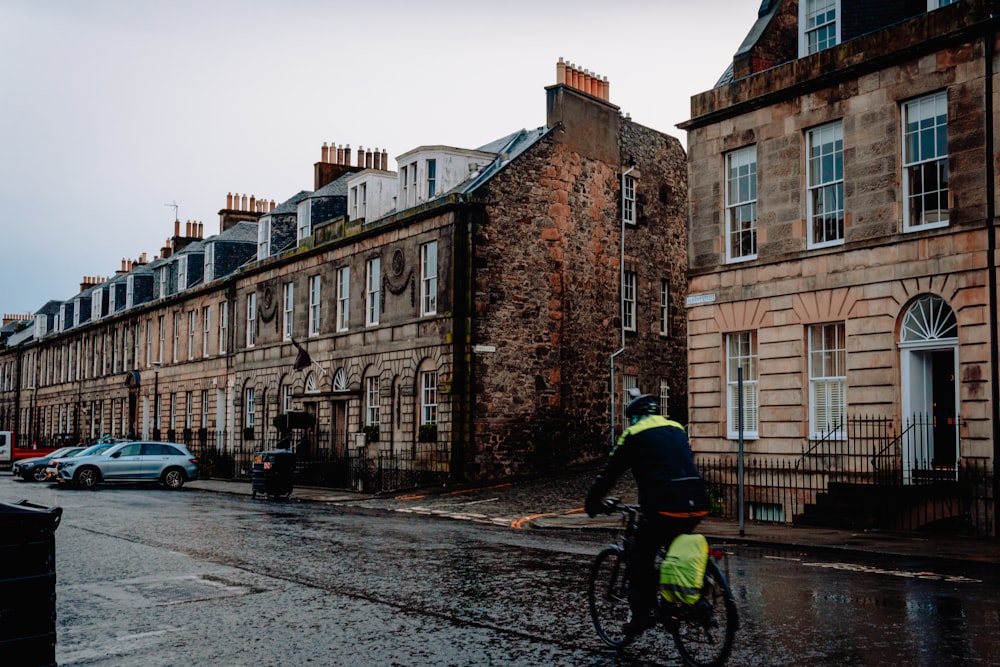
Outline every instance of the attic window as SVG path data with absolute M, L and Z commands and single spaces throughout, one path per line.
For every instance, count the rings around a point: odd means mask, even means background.
M 837 18 L 840 12 L 840 0 L 804 0 L 800 5 L 800 58 L 834 46 L 840 42 L 840 30 Z

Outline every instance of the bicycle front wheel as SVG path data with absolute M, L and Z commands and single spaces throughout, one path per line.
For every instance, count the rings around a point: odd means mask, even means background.
M 598 554 L 591 568 L 588 590 L 589 607 L 594 626 L 601 639 L 608 645 L 617 649 L 624 647 L 633 638 L 626 634 L 624 628 L 630 617 L 630 610 L 628 596 L 627 570 L 622 550 L 617 547 L 608 547 Z
M 694 667 L 716 667 L 724 664 L 730 654 L 738 624 L 737 611 L 729 585 L 714 561 L 710 558 L 707 564 L 701 599 L 698 603 L 679 607 L 678 617 L 670 627 L 675 643 L 685 663 Z

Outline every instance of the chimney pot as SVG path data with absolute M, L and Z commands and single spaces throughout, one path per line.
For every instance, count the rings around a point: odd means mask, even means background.
M 175 219 L 174 230 L 174 236 L 179 236 L 180 232 L 180 221 Z
M 323 142 L 321 153 L 321 162 L 325 163 L 329 163 L 329 148 L 326 142 Z
M 556 66 L 556 84 L 566 84 L 566 64 L 561 56 L 560 56 Z
M 256 199 L 255 195 L 251 195 L 249 201 L 250 211 L 256 211 Z
M 226 204 L 226 208 L 227 210 L 231 210 L 233 205 L 233 199 L 231 191 L 230 193 L 227 193 Z
M 248 211 L 247 204 L 247 195 L 243 194 L 241 198 L 241 206 L 240 210 L 243 211 Z

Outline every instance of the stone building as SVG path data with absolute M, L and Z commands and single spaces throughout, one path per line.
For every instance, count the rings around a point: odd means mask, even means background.
M 124 281 L 128 295 L 88 319 L 61 326 L 40 314 L 36 330 L 0 351 L 0 366 L 15 380 L 0 392 L 0 427 L 46 441 L 126 435 L 172 439 L 223 452 L 246 453 L 276 444 L 279 423 L 292 428 L 294 445 L 303 460 L 361 463 L 378 471 L 384 488 L 388 469 L 403 461 L 408 469 L 458 478 L 488 479 L 542 472 L 603 457 L 611 443 L 613 418 L 621 428 L 624 389 L 634 385 L 661 397 L 664 411 L 683 421 L 687 415 L 685 277 L 687 187 L 685 154 L 678 140 L 635 123 L 610 102 L 608 81 L 560 60 L 555 84 L 546 89 L 546 124 L 533 130 L 520 130 L 475 149 L 425 145 L 401 154 L 391 172 L 386 151 L 350 147 L 324 144 L 313 187 L 279 204 L 230 194 L 220 216 L 220 233 L 204 239 L 200 223 L 177 229 L 154 261 L 124 261 L 121 275 L 82 285 L 76 302 Z M 323 481 L 355 484 L 355 477 L 330 471 Z
M 876 503 L 902 514 L 937 503 L 933 518 L 993 524 L 989 483 L 977 497 L 952 498 L 956 481 L 984 485 L 995 460 L 997 427 L 996 140 L 998 121 L 995 98 L 997 21 L 995 3 L 982 1 L 766 0 L 731 66 L 714 88 L 692 98 L 692 118 L 681 126 L 688 132 L 690 195 L 688 320 L 689 324 L 690 427 L 699 453 L 724 456 L 737 452 L 741 431 L 745 450 L 799 476 L 812 472 L 805 503 L 823 505 L 816 495 L 833 495 L 835 483 L 849 481 L 879 486 Z M 787 520 L 802 509 L 785 500 L 767 507 L 750 492 L 750 510 Z M 879 517 L 891 526 L 898 517 Z

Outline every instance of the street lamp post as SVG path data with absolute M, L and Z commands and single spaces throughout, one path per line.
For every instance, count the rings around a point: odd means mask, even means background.
M 160 425 L 159 421 L 160 417 L 160 400 L 158 388 L 158 379 L 161 362 L 157 361 L 153 362 L 154 378 L 154 427 L 153 440 L 160 440 Z

